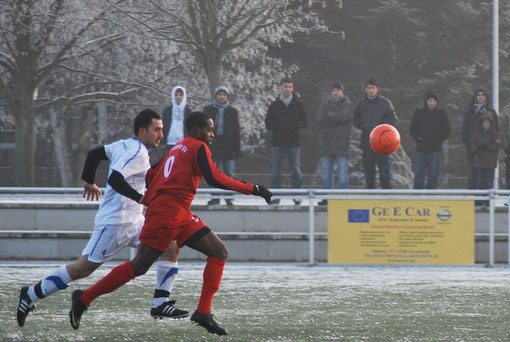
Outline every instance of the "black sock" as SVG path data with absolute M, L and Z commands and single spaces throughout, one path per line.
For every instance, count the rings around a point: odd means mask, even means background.
M 42 281 L 39 281 L 34 287 L 34 291 L 36 295 L 39 299 L 45 298 L 45 297 L 42 291 L 41 286 Z
M 153 298 L 160 298 L 164 297 L 169 298 L 171 292 L 164 290 L 155 289 Z

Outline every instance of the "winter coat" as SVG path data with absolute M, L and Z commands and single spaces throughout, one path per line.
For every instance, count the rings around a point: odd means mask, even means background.
M 499 119 L 500 127 L 499 125 L 502 141 L 502 147 L 507 155 L 510 154 L 510 105 L 506 105 L 500 113 L 501 115 Z
M 241 141 L 241 132 L 239 120 L 239 114 L 237 109 L 229 105 L 224 109 L 223 126 L 223 135 L 216 135 L 217 131 L 216 123 L 217 121 L 218 108 L 213 105 L 209 105 L 204 108 L 204 112 L 210 116 L 215 124 L 215 135 L 213 143 L 211 145 L 211 150 L 212 156 L 215 161 L 226 160 L 232 160 L 236 158 L 240 155 Z
M 271 145 L 277 147 L 296 147 L 300 145 L 300 140 L 299 129 L 304 129 L 307 125 L 307 120 L 305 111 L 303 106 L 296 94 L 293 94 L 293 98 L 287 107 L 279 97 L 270 104 L 265 121 L 266 129 L 271 131 Z
M 319 151 L 321 156 L 349 156 L 350 138 L 351 134 L 352 114 L 355 107 L 345 95 L 343 98 L 337 101 L 330 99 L 322 103 L 319 108 L 316 121 L 319 129 Z
M 353 123 L 355 127 L 361 129 L 362 139 L 368 140 L 370 134 L 374 127 L 384 123 L 394 125 L 398 120 L 395 110 L 390 100 L 382 96 L 378 95 L 375 99 L 370 99 L 366 96 L 357 103 L 353 116 Z
M 482 115 L 487 111 L 494 113 L 492 119 L 494 123 L 494 128 L 499 132 L 499 126 L 497 112 L 491 107 L 487 105 L 483 107 L 478 111 L 475 106 L 476 102 L 476 94 L 481 91 L 485 93 L 487 97 L 487 103 L 490 103 L 490 98 L 488 93 L 485 88 L 478 88 L 474 93 L 470 103 L 469 109 L 464 113 L 462 126 L 461 139 L 464 144 L 468 150 L 470 149 L 469 144 L 474 133 L 475 132 L 477 123 L 481 115 Z
M 163 127 L 163 133 L 164 135 L 163 140 L 166 144 L 166 136 L 167 138 L 171 127 L 172 119 L 172 105 L 169 105 L 163 109 L 162 115 Z M 184 123 L 188 117 L 191 113 L 192 112 L 190 108 L 186 105 L 184 112 Z M 185 127 L 184 126 L 184 131 L 185 131 Z M 186 132 L 183 134 L 186 135 Z
M 474 157 L 473 158 L 473 166 L 483 168 L 496 168 L 498 159 L 498 152 L 501 144 L 501 140 L 499 134 L 496 129 L 492 118 L 493 116 L 489 113 L 483 113 L 480 117 L 477 123 L 475 131 L 469 145 Z M 488 131 L 483 130 L 482 123 L 484 119 L 489 119 L 491 123 L 490 128 Z
M 416 150 L 420 152 L 428 152 L 441 151 L 443 141 L 444 141 L 450 136 L 450 130 L 449 121 L 445 110 L 436 107 L 430 111 L 426 104 L 427 99 L 431 97 L 430 94 L 427 94 L 424 108 L 415 111 L 411 121 L 410 132 L 412 139 L 416 141 Z

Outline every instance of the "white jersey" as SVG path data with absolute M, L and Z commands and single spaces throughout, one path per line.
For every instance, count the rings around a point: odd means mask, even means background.
M 120 140 L 108 145 L 104 146 L 106 154 L 110 161 L 108 178 L 114 170 L 122 174 L 128 184 L 138 192 L 144 194 L 146 186 L 145 181 L 145 177 L 150 166 L 148 150 L 144 144 L 133 138 Z M 114 225 L 130 223 L 136 226 L 138 222 L 142 222 L 145 219 L 142 213 L 143 205 L 137 203 L 131 199 L 120 194 L 114 190 L 107 183 L 104 199 L 100 206 L 95 218 L 95 226 Z

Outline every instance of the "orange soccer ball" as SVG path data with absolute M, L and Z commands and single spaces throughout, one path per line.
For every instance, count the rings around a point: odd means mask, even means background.
M 378 153 L 387 155 L 392 153 L 396 151 L 400 146 L 400 135 L 398 131 L 394 126 L 387 124 L 382 124 L 375 127 L 370 134 L 369 139 L 370 145 L 373 150 Z

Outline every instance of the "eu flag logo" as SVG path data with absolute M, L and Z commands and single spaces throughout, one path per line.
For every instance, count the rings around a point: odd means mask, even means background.
M 368 223 L 370 220 L 369 210 L 367 209 L 349 209 L 348 212 L 348 222 L 357 223 Z

